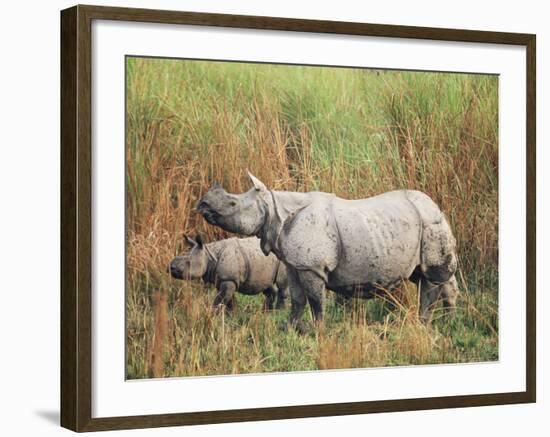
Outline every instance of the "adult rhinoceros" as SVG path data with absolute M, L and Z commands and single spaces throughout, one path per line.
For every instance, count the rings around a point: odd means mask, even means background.
M 348 200 L 323 192 L 303 192 L 269 191 L 262 182 L 249 173 L 253 188 L 242 194 L 227 193 L 217 182 L 198 202 L 197 209 L 210 224 L 216 225 L 230 232 L 259 237 L 263 254 L 272 252 L 286 265 L 289 278 L 291 301 L 290 321 L 300 332 L 304 328 L 301 320 L 307 300 L 315 321 L 323 318 L 323 292 L 325 287 L 337 293 L 349 296 L 369 298 L 376 294 L 377 290 L 394 288 L 406 278 L 419 284 L 420 296 L 420 318 L 426 322 L 431 320 L 434 304 L 442 297 L 445 307 L 454 307 L 458 293 L 454 275 L 457 267 L 454 238 L 447 221 L 437 205 L 426 195 L 418 191 L 405 190 L 393 191 L 366 199 Z

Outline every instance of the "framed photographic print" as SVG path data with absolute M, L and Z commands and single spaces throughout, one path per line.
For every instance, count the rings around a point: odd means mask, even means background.
M 535 35 L 524 34 L 86 6 L 76 6 L 61 12 L 61 424 L 74 431 L 88 431 L 535 402 Z

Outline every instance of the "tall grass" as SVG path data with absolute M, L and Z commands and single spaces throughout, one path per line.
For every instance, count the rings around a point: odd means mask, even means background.
M 498 353 L 497 298 L 498 269 L 498 82 L 495 76 L 390 71 L 130 58 L 127 62 L 127 321 L 128 377 L 159 376 L 156 338 L 165 337 L 162 375 L 192 375 L 464 361 L 495 359 Z M 242 298 L 235 314 L 229 318 L 211 311 L 212 292 L 198 283 L 184 283 L 170 279 L 165 269 L 172 256 L 184 251 L 182 234 L 200 232 L 209 240 L 227 237 L 221 229 L 207 225 L 193 210 L 197 200 L 216 179 L 232 192 L 243 192 L 250 187 L 245 175 L 247 167 L 272 189 L 301 191 L 316 190 L 332 192 L 347 198 L 360 198 L 399 188 L 419 189 L 430 195 L 447 215 L 457 239 L 460 262 L 459 284 L 463 290 L 456 318 L 438 320 L 433 327 L 425 328 L 412 316 L 413 300 L 401 306 L 380 301 L 358 302 L 348 316 L 329 298 L 326 324 L 313 338 L 280 333 L 277 325 L 288 316 L 286 312 L 262 314 L 260 298 Z M 160 297 L 152 299 L 156 291 L 164 295 L 167 303 L 159 312 Z M 158 321 L 163 310 L 167 321 L 164 335 Z M 403 295 L 415 295 L 409 286 Z

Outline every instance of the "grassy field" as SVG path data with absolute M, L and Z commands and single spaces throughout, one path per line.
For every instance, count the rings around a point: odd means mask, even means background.
M 495 76 L 406 72 L 129 58 L 127 62 L 127 378 L 198 375 L 498 360 L 498 80 Z M 443 317 L 436 312 L 434 325 L 424 327 L 417 318 L 418 297 L 414 286 L 404 286 L 393 295 L 369 301 L 356 300 L 351 308 L 340 308 L 328 291 L 325 323 L 319 330 L 303 336 L 279 330 L 289 311 L 262 312 L 262 298 L 238 295 L 236 311 L 231 316 L 210 310 L 215 292 L 199 283 L 173 280 L 165 269 L 173 256 L 187 250 L 182 235 L 199 232 L 209 241 L 227 237 L 221 229 L 209 225 L 193 210 L 198 199 L 216 179 L 231 193 L 248 190 L 247 168 L 272 189 L 300 191 L 321 190 L 347 198 L 360 198 L 399 188 L 421 189 L 433 198 L 446 214 L 457 239 L 460 269 L 457 275 L 461 292 L 455 317 Z

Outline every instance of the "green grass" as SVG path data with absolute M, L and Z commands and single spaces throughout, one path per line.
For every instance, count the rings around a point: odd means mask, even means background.
M 497 76 L 392 71 L 130 58 L 127 62 L 127 211 L 128 235 L 127 368 L 129 377 L 194 375 L 495 360 L 498 356 L 498 84 Z M 208 224 L 192 211 L 198 199 L 216 179 L 232 192 L 248 190 L 247 167 L 271 188 L 298 191 L 323 190 L 348 198 L 360 198 L 399 188 L 419 189 L 430 195 L 447 215 L 458 243 L 460 300 L 455 317 L 439 317 L 430 328 L 418 324 L 413 289 L 408 286 L 405 299 L 396 309 L 381 299 L 355 302 L 354 311 L 343 313 L 328 295 L 325 322 L 318 332 L 302 337 L 279 329 L 288 311 L 265 314 L 261 311 L 262 298 L 239 296 L 239 307 L 230 318 L 211 312 L 212 291 L 205 292 L 203 285 L 172 280 L 165 271 L 170 258 L 185 251 L 182 235 L 200 232 L 209 240 L 225 238 L 228 234 Z M 154 303 L 155 292 L 167 298 L 167 307 Z

